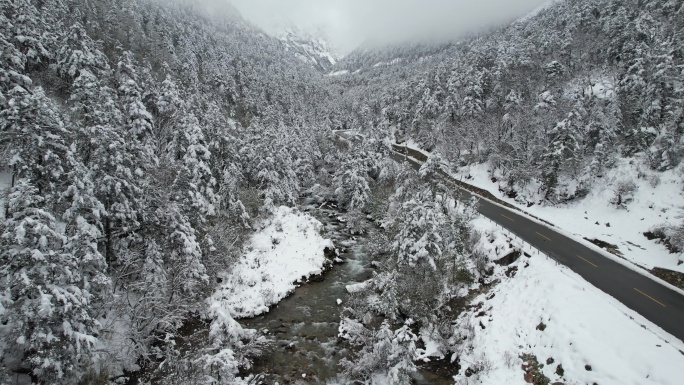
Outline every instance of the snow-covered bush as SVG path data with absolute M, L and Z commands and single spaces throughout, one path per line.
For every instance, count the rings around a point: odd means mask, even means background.
M 401 326 L 394 331 L 389 322 L 385 321 L 376 329 L 367 327 L 359 322 L 346 318 L 340 324 L 339 337 L 344 338 L 353 348 L 358 349 L 352 355 L 352 359 L 343 359 L 340 364 L 343 369 L 342 376 L 370 385 L 382 385 L 386 384 L 399 385 L 411 383 L 410 374 L 417 369 L 413 361 L 415 356 L 417 336 L 411 330 L 412 321 L 408 320 Z
M 482 235 L 480 231 L 475 230 L 472 231 L 468 240 L 468 249 L 472 250 L 472 260 L 475 266 L 477 272 L 481 275 L 483 275 L 489 264 L 489 259 L 484 251 L 475 246 L 481 241 Z
M 610 199 L 610 203 L 620 208 L 625 208 L 633 199 L 634 194 L 638 187 L 634 181 L 630 180 L 620 180 L 615 184 L 614 189 L 614 197 Z
M 359 235 L 367 233 L 367 224 L 368 220 L 365 213 L 360 210 L 356 209 L 347 212 L 344 216 L 344 220 L 346 221 L 345 225 L 351 234 Z
M 336 198 L 339 204 L 348 210 L 363 209 L 369 200 L 370 194 L 368 168 L 367 161 L 362 158 L 353 156 L 346 161 L 335 175 L 333 183 L 337 187 L 335 191 Z
M 393 263 L 388 267 L 397 274 L 397 279 L 401 284 L 389 285 L 398 299 L 399 311 L 405 315 L 419 319 L 427 319 L 463 285 L 469 283 L 474 266 L 466 255 L 466 242 L 469 236 L 468 220 L 473 211 L 471 205 L 458 203 L 451 189 L 443 184 L 436 171 L 442 167 L 439 161 L 422 166 L 420 180 L 408 179 L 393 197 L 397 204 L 391 223 L 397 231 L 392 244 Z

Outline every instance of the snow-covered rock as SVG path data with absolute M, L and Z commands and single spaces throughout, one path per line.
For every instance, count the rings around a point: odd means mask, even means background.
M 287 50 L 292 53 L 300 60 L 311 65 L 311 66 L 324 73 L 328 73 L 333 66 L 337 63 L 339 56 L 328 43 L 325 38 L 301 30 L 293 27 L 285 30 L 278 38 L 284 42 Z

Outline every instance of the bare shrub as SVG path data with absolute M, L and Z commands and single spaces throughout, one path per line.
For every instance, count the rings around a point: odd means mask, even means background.
M 634 194 L 637 190 L 637 186 L 635 182 L 631 180 L 623 180 L 616 183 L 614 190 L 614 197 L 610 201 L 610 203 L 615 205 L 620 208 L 625 208 L 633 199 Z

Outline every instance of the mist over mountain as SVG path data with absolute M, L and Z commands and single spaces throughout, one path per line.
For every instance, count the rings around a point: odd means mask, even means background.
M 324 29 L 328 35 L 330 42 L 344 55 L 362 45 L 377 47 L 389 44 L 414 43 L 426 41 L 446 41 L 474 31 L 486 29 L 512 20 L 528 13 L 546 1 L 542 0 L 505 1 L 497 0 L 488 0 L 475 2 L 464 0 L 430 0 L 423 2 L 408 0 L 325 0 L 321 1 L 309 0 L 297 0 L 284 2 L 275 0 L 232 0 L 233 4 L 242 12 L 244 16 L 270 33 L 276 35 L 289 24 L 293 24 L 304 30 Z

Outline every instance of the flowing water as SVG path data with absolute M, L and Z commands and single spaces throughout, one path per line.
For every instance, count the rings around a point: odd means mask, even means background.
M 313 282 L 302 285 L 290 296 L 280 302 L 267 313 L 253 318 L 238 321 L 245 327 L 265 331 L 275 340 L 271 349 L 255 362 L 254 373 L 269 373 L 269 377 L 263 382 L 270 383 L 277 381 L 281 384 L 300 383 L 325 383 L 335 378 L 338 371 L 337 363 L 347 352 L 337 338 L 340 313 L 345 303 L 338 305 L 337 300 L 346 300 L 346 285 L 368 279 L 372 273 L 369 261 L 359 245 L 359 240 L 348 234 L 343 223 L 338 220 L 340 213 L 332 206 L 327 204 L 321 207 L 311 205 L 305 206 L 309 212 L 324 224 L 324 236 L 332 239 L 339 252 L 339 258 L 345 262 L 336 265 L 324 275 L 322 282 Z
M 371 259 L 363 251 L 363 237 L 352 236 L 346 229 L 345 224 L 338 219 L 341 213 L 334 205 L 326 204 L 320 206 L 304 201 L 304 208 L 324 225 L 323 236 L 332 239 L 339 253 L 340 263 L 336 264 L 322 276 L 322 280 L 306 283 L 297 288 L 294 293 L 271 308 L 268 313 L 253 318 L 238 320 L 244 327 L 259 330 L 272 338 L 273 343 L 255 362 L 249 373 L 268 373 L 254 378 L 253 384 L 338 384 L 339 360 L 350 355 L 345 342 L 337 338 L 340 316 L 347 298 L 346 285 L 368 280 L 372 275 Z M 196 319 L 186 325 L 178 343 L 185 347 L 200 346 L 206 343 L 209 324 Z M 445 385 L 454 383 L 448 376 L 425 370 L 420 370 L 412 375 L 414 385 Z M 127 384 L 137 384 L 140 379 L 148 379 L 153 384 L 163 384 L 164 371 L 151 370 L 151 365 L 129 374 Z M 374 226 L 369 222 L 368 227 Z
M 276 305 L 268 313 L 249 319 L 245 319 L 238 321 L 245 327 L 263 331 L 272 337 L 274 342 L 270 349 L 254 362 L 251 373 L 268 373 L 260 382 L 266 384 L 287 384 L 334 383 L 339 369 L 338 364 L 340 359 L 348 355 L 345 343 L 337 338 L 340 315 L 347 297 L 346 285 L 367 280 L 372 274 L 371 260 L 363 251 L 361 239 L 350 235 L 345 226 L 338 218 L 341 213 L 332 205 L 326 204 L 320 207 L 307 203 L 306 210 L 324 224 L 324 236 L 332 239 L 340 254 L 343 264 L 337 264 L 323 276 L 324 281 L 305 284 L 298 288 L 293 294 Z M 413 376 L 415 384 L 452 384 L 451 380 L 426 371 L 419 371 Z M 343 303 L 338 306 L 338 298 Z

